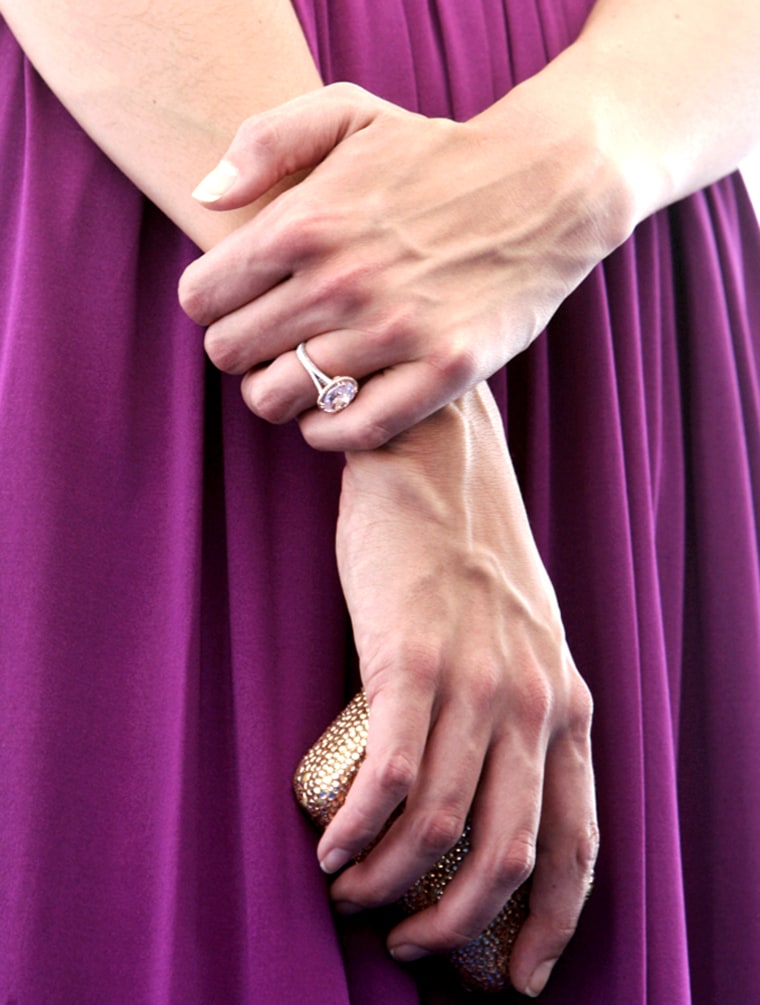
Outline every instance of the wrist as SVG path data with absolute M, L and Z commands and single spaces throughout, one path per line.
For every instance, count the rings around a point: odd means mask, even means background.
M 349 451 L 345 454 L 347 473 L 386 468 L 390 472 L 404 473 L 404 477 L 414 472 L 439 479 L 452 476 L 456 471 L 459 478 L 464 474 L 477 446 L 487 438 L 491 449 L 507 455 L 503 432 L 496 407 L 487 384 L 482 382 L 457 400 L 446 405 L 378 448 L 371 450 Z
M 338 536 L 339 566 L 346 581 L 357 573 L 341 560 L 349 537 L 354 554 L 358 547 L 357 528 L 374 533 L 389 522 L 394 526 L 394 542 L 414 564 L 414 555 L 425 555 L 424 564 L 429 565 L 439 549 L 443 563 L 454 562 L 474 580 L 504 582 L 518 605 L 529 595 L 540 598 L 541 619 L 562 631 L 555 594 L 536 547 L 506 442 L 500 415 L 485 381 L 382 448 L 346 454 Z
M 530 82 L 547 89 L 546 100 L 554 99 L 558 112 L 570 122 L 579 118 L 617 182 L 611 203 L 624 217 L 628 206 L 630 229 L 646 217 L 732 172 L 756 144 L 759 124 L 757 90 L 760 77 L 756 50 L 760 39 L 760 7 L 733 0 L 719 4 L 713 0 L 698 0 L 686 6 L 674 3 L 627 3 L 623 0 L 598 0 L 579 38 Z
M 644 81 L 645 67 L 628 65 L 621 49 L 597 33 L 591 32 L 582 36 L 546 68 L 539 83 L 541 87 L 561 95 L 559 113 L 585 138 L 591 184 L 600 186 L 598 204 L 605 212 L 599 216 L 611 250 L 628 238 L 637 224 L 676 197 L 677 183 L 667 158 L 661 134 L 663 129 Z
M 501 531 L 508 534 L 518 525 L 528 527 L 521 495 L 507 446 L 501 419 L 487 383 L 483 381 L 456 401 L 449 404 L 380 448 L 370 451 L 347 452 L 344 473 L 344 490 L 373 496 L 377 505 L 392 498 L 394 506 L 405 508 L 417 518 L 434 522 L 444 529 L 458 530 L 466 523 L 472 535 L 479 536 L 481 522 L 488 522 L 496 510 L 501 513 Z
M 532 77 L 522 83 L 471 122 L 484 132 L 484 142 L 501 149 L 504 164 L 514 164 L 519 152 L 521 176 L 508 178 L 502 198 L 517 201 L 522 193 L 516 186 L 513 192 L 508 185 L 527 185 L 541 197 L 536 209 L 541 228 L 546 230 L 544 264 L 558 272 L 570 291 L 596 265 L 629 237 L 642 215 L 640 184 L 633 184 L 636 176 L 632 158 L 615 122 L 614 108 L 604 91 L 596 89 L 589 75 L 583 73 L 573 46 Z

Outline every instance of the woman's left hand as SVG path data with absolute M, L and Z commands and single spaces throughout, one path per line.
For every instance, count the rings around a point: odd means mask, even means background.
M 487 389 L 482 386 L 379 450 L 348 455 L 337 532 L 338 567 L 352 622 L 370 714 L 367 754 L 345 801 L 320 841 L 318 856 L 325 870 L 334 873 L 377 838 L 394 809 L 405 799 L 405 810 L 365 859 L 342 872 L 331 889 L 339 910 L 350 911 L 394 902 L 457 841 L 470 814 L 472 850 L 438 904 L 401 922 L 388 937 L 392 954 L 402 962 L 461 946 L 479 935 L 531 872 L 530 913 L 512 953 L 511 979 L 519 990 L 539 991 L 575 928 L 589 885 L 598 844 L 590 745 L 591 699 L 569 653 L 553 590 L 534 544 L 504 441 L 500 419 Z
M 248 120 L 239 131 L 217 175 L 200 194 L 210 208 L 230 209 L 254 200 L 284 176 L 312 168 L 311 174 L 185 271 L 179 288 L 183 306 L 196 321 L 207 326 L 206 347 L 212 362 L 227 372 L 244 375 L 242 393 L 252 411 L 271 422 L 285 422 L 302 414 L 302 430 L 309 444 L 322 449 L 366 449 L 381 445 L 490 375 L 534 339 L 567 294 L 628 232 L 630 221 L 621 210 L 621 179 L 595 143 L 584 101 L 560 99 L 539 75 L 466 124 L 427 118 L 403 110 L 350 84 L 333 85 Z M 316 391 L 292 350 L 306 340 L 313 362 L 328 375 L 351 375 L 363 384 L 356 402 L 338 415 L 326 415 L 314 408 Z

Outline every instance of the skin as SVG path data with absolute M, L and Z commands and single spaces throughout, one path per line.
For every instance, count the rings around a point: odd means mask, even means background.
M 565 295 L 645 214 L 729 169 L 747 150 L 755 126 L 735 111 L 756 89 L 757 14 L 735 3 L 599 2 L 582 41 L 478 119 L 461 125 L 410 115 L 350 87 L 329 88 L 247 122 L 230 149 L 227 141 L 245 117 L 315 89 L 320 83 L 290 6 L 282 0 L 231 0 L 223 6 L 167 0 L 145 4 L 74 0 L 4 0 L 1 9 L 36 66 L 94 140 L 202 249 L 215 249 L 184 276 L 181 292 L 186 309 L 209 327 L 208 348 L 216 363 L 242 375 L 247 403 L 275 422 L 296 414 L 310 443 L 348 452 L 337 537 L 338 560 L 371 704 L 370 751 L 349 799 L 319 844 L 320 861 L 331 871 L 367 842 L 395 804 L 408 795 L 406 814 L 366 861 L 341 873 L 332 890 L 343 911 L 390 901 L 456 837 L 470 803 L 475 817 L 474 851 L 440 904 L 394 928 L 388 943 L 400 960 L 460 945 L 478 932 L 535 864 L 531 916 L 515 948 L 512 976 L 517 988 L 536 995 L 575 927 L 596 853 L 597 837 L 589 743 L 591 700 L 566 647 L 554 596 L 533 544 L 493 405 L 479 381 L 530 342 Z M 291 352 L 301 337 L 313 337 L 311 352 L 324 370 L 370 376 L 355 404 L 337 417 L 316 414 L 311 385 Z M 228 212 L 211 214 L 189 195 L 194 183 L 225 155 L 238 186 L 206 204 Z M 287 275 L 289 307 L 271 301 L 271 285 Z M 276 264 L 274 273 L 261 270 L 262 257 Z
M 107 0 L 0 0 L 0 12 L 37 70 L 95 143 L 204 251 L 212 247 L 259 211 L 289 180 L 238 212 L 211 214 L 190 196 L 196 183 L 222 156 L 241 121 L 253 111 L 266 109 L 321 86 L 321 80 L 290 4 L 284 0 L 225 0 L 224 4 L 181 0 L 158 0 L 149 4 L 132 0 L 117 4 Z
M 589 885 L 599 845 L 589 740 L 592 701 L 568 650 L 554 593 L 534 545 L 503 436 L 500 417 L 488 391 L 481 387 L 377 451 L 351 454 L 345 470 L 337 542 L 339 569 L 362 663 L 362 680 L 370 702 L 368 754 L 346 801 L 322 839 L 317 853 L 334 869 L 367 845 L 402 798 L 407 800 L 405 811 L 370 856 L 341 874 L 331 889 L 339 910 L 348 913 L 394 900 L 456 842 L 471 811 L 474 841 L 472 852 L 438 905 L 401 923 L 388 937 L 395 958 L 406 961 L 466 943 L 486 926 L 518 886 L 533 872 L 530 913 L 513 952 L 511 980 L 524 992 L 537 995 L 575 928 Z M 492 451 L 488 466 L 481 463 L 484 444 Z
M 757 140 L 760 124 L 760 6 L 743 2 L 601 0 L 578 40 L 542 71 L 469 122 L 458 124 L 411 114 L 345 85 L 338 85 L 246 122 L 225 157 L 229 190 L 197 193 L 207 204 L 223 208 L 240 205 L 295 168 L 315 168 L 309 178 L 209 256 L 190 267 L 180 284 L 183 305 L 208 328 L 207 351 L 220 368 L 242 375 L 245 401 L 256 414 L 277 423 L 299 416 L 308 442 L 321 449 L 363 449 L 376 447 L 492 373 L 533 341 L 566 295 L 649 214 L 731 171 Z M 363 378 L 362 393 L 352 407 L 336 417 L 313 410 L 313 388 L 291 350 L 308 338 L 311 358 L 325 371 Z

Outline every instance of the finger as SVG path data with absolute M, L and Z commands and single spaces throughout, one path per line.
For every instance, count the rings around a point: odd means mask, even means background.
M 225 154 L 214 170 L 201 181 L 193 193 L 194 198 L 210 208 L 226 210 L 240 207 L 254 201 L 285 177 L 318 164 L 346 136 L 364 127 L 386 103 L 355 85 L 339 83 L 299 97 L 248 119 L 242 124 Z
M 358 311 L 377 300 L 377 276 L 382 267 L 376 257 L 356 255 L 356 243 L 363 237 L 355 232 L 361 229 L 361 217 L 336 210 L 334 198 L 327 199 L 316 186 L 316 175 L 281 193 L 247 222 L 184 270 L 177 289 L 182 307 L 198 324 L 209 326 L 219 322 L 219 341 L 250 343 L 250 333 L 269 337 L 270 359 L 288 347 L 272 339 L 300 324 L 308 334 L 339 327 L 349 314 L 354 319 Z
M 368 846 L 379 834 L 392 814 L 406 797 L 417 775 L 428 734 L 432 712 L 432 691 L 408 678 L 395 685 L 377 690 L 375 694 L 368 693 L 370 713 L 366 756 L 349 791 L 346 801 L 327 828 L 318 846 L 317 855 L 322 869 L 328 873 L 336 872 Z
M 391 322 L 371 300 L 376 291 L 370 290 L 370 280 L 355 281 L 340 261 L 333 261 L 332 278 L 328 279 L 308 268 L 292 272 L 294 261 L 289 262 L 287 268 L 275 264 L 264 248 L 261 265 L 232 263 L 224 270 L 225 291 L 213 292 L 213 313 L 223 306 L 224 315 L 206 320 L 205 349 L 214 365 L 228 373 L 239 374 L 281 355 L 308 340 L 310 354 L 315 353 L 315 363 L 329 372 L 336 367 L 345 372 L 350 366 L 366 373 L 412 357 L 421 342 L 419 324 Z M 243 303 L 235 305 L 239 295 Z M 204 310 L 212 308 L 208 300 Z
M 252 412 L 267 421 L 275 423 L 287 422 L 314 407 L 319 389 L 295 352 L 283 352 L 270 365 L 251 370 L 244 376 L 241 387 L 244 400 Z M 388 343 L 382 343 L 367 332 L 348 329 L 329 332 L 308 340 L 307 353 L 314 366 L 329 378 L 348 376 L 358 380 L 383 370 L 392 364 L 404 363 L 404 346 L 397 351 Z
M 354 402 L 342 412 L 332 416 L 314 408 L 303 414 L 299 420 L 301 431 L 308 444 L 316 449 L 330 451 L 360 451 L 377 449 L 423 420 L 466 391 L 468 385 L 452 387 L 442 383 L 440 372 L 436 372 L 424 358 L 376 373 L 363 383 Z
M 403 813 L 369 856 L 357 866 L 342 875 L 332 887 L 333 900 L 342 907 L 374 907 L 397 900 L 446 853 L 459 841 L 465 828 L 467 816 L 478 783 L 488 738 L 485 730 L 479 730 L 473 710 L 449 701 L 435 721 L 417 778 L 411 790 Z
M 286 353 L 273 361 L 269 366 L 249 371 L 241 381 L 241 392 L 246 405 L 254 414 L 271 423 L 281 424 L 296 418 L 304 412 L 315 407 L 320 390 L 302 366 L 295 353 Z M 330 367 L 333 378 L 350 376 L 359 381 L 372 366 L 352 364 L 350 374 Z M 338 417 L 332 412 L 330 418 Z
M 269 365 L 246 374 L 240 384 L 245 403 L 253 413 L 268 421 L 279 425 L 298 417 L 304 438 L 315 449 L 330 451 L 365 450 L 376 449 L 424 419 L 460 394 L 460 390 L 442 389 L 434 372 L 421 360 L 372 373 L 362 381 L 365 374 L 378 364 L 377 358 L 369 354 L 363 358 L 358 350 L 354 353 L 363 359 L 360 364 L 351 363 L 349 367 L 325 364 L 323 371 L 331 376 L 350 376 L 362 382 L 357 396 L 350 406 L 337 413 L 325 413 L 316 408 L 317 390 L 294 352 L 284 354 Z M 309 356 L 315 355 L 309 343 Z M 355 334 L 338 332 L 336 336 Z
M 294 352 L 284 352 L 266 366 L 256 366 L 244 374 L 241 389 L 245 403 L 254 414 L 270 423 L 281 424 L 300 417 L 302 434 L 314 449 L 337 451 L 376 449 L 466 392 L 486 375 L 473 368 L 469 358 L 466 367 L 459 366 L 455 357 L 451 366 L 426 356 L 417 357 L 420 347 L 411 334 L 397 343 L 368 330 L 345 329 L 329 331 L 307 339 L 309 357 L 327 377 L 349 376 L 361 382 L 360 391 L 351 406 L 338 413 L 324 413 L 315 408 L 318 390 Z M 227 373 L 243 373 L 247 368 L 234 351 L 217 342 L 210 348 L 213 362 Z M 242 358 L 250 366 L 251 353 Z M 298 327 L 296 337 L 306 334 Z
M 532 742 L 513 735 L 504 738 L 490 754 L 472 813 L 471 850 L 440 900 L 432 907 L 407 919 L 391 932 L 388 941 L 389 949 L 398 960 L 408 961 L 435 952 L 440 952 L 463 946 L 477 937 L 499 913 L 512 894 L 530 875 L 535 859 L 535 842 L 539 824 L 543 773 L 543 742 L 537 737 Z
M 254 219 L 243 225 L 222 242 L 188 266 L 181 275 L 178 287 L 179 303 L 187 315 L 199 325 L 209 326 L 235 312 L 277 286 L 292 274 L 292 262 L 288 249 L 279 247 L 273 240 L 264 247 L 260 235 L 269 233 L 265 214 L 273 208 L 270 204 Z M 228 321 L 234 334 L 241 325 L 241 319 L 233 317 Z M 289 194 L 284 192 L 281 199 Z
M 534 998 L 542 991 L 556 962 L 575 931 L 579 917 L 590 890 L 599 842 L 590 751 L 589 744 L 579 744 L 573 737 L 567 736 L 552 746 L 548 756 L 544 803 L 539 836 L 539 849 L 530 891 L 530 912 L 515 945 L 511 962 L 511 979 L 517 988 Z

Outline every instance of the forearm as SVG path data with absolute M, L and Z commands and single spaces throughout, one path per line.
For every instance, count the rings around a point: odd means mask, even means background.
M 195 183 L 216 163 L 241 121 L 253 113 L 320 86 L 320 79 L 289 0 L 229 0 L 223 5 L 185 0 L 164 0 L 148 5 L 126 0 L 117 5 L 105 0 L 0 0 L 0 11 L 36 68 L 67 108 L 103 151 L 200 246 L 206 250 L 257 211 L 257 205 L 229 214 L 211 214 L 190 197 Z
M 406 961 L 461 945 L 481 931 L 533 869 L 530 914 L 510 961 L 510 977 L 516 988 L 535 997 L 569 937 L 587 894 L 598 842 L 589 743 L 591 700 L 568 651 L 554 593 L 535 545 L 506 448 L 501 420 L 486 385 L 480 385 L 379 450 L 347 455 L 337 535 L 339 568 L 359 654 L 362 680 L 371 709 L 367 755 L 346 801 L 321 840 L 318 855 L 325 871 L 334 872 L 372 842 L 403 798 L 406 810 L 367 858 L 338 876 L 331 890 L 339 910 L 390 903 L 458 839 L 469 813 L 475 840 L 472 856 L 433 910 L 410 917 L 390 933 L 388 944 L 394 958 Z
M 632 200 L 633 223 L 731 172 L 760 139 L 760 4 L 743 0 L 598 0 L 579 39 L 532 81 L 543 89 L 547 100 L 566 106 L 568 115 L 578 114 L 571 106 L 582 102 L 593 116 L 599 146 L 618 166 Z
M 651 159 L 665 174 L 660 191 L 655 193 L 657 204 L 664 204 L 730 172 L 760 137 L 760 4 L 743 0 L 709 0 L 600 0 L 580 44 L 589 62 L 597 61 L 603 73 L 609 67 L 617 107 L 628 107 L 627 127 L 650 152 Z

